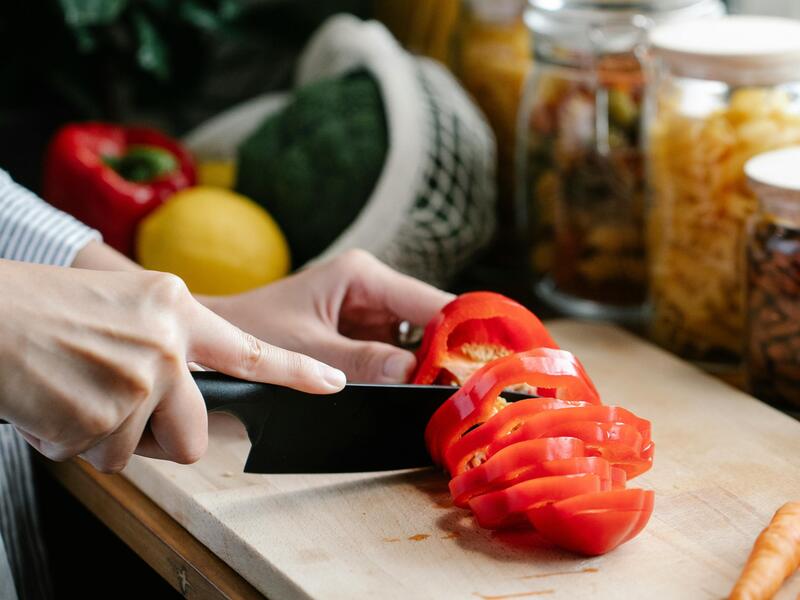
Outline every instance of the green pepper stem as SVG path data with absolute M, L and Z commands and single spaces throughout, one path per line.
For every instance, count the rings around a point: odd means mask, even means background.
M 102 157 L 103 162 L 114 170 L 126 180 L 138 183 L 147 183 L 160 178 L 165 175 L 175 171 L 178 167 L 178 161 L 172 153 L 160 147 L 147 145 L 130 145 L 122 156 L 113 156 L 107 155 Z

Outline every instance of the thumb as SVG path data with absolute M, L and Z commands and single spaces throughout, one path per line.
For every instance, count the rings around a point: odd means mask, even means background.
M 221 372 L 244 379 L 281 385 L 312 393 L 332 393 L 340 390 L 347 382 L 344 373 L 308 356 L 273 346 L 239 329 L 197 302 L 197 313 L 193 319 L 187 357 L 187 362 L 196 362 Z
M 344 371 L 347 375 L 348 379 L 353 381 L 383 383 L 407 383 L 416 365 L 416 358 L 412 353 L 392 345 L 380 342 L 352 340 L 343 336 L 336 336 L 331 342 L 323 345 L 315 354 L 320 358 Z

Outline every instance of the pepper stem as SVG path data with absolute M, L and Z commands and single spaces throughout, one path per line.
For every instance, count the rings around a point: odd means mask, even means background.
M 172 153 L 160 147 L 147 145 L 130 145 L 122 156 L 103 156 L 103 162 L 114 170 L 126 180 L 139 183 L 144 183 L 152 181 L 178 169 L 178 161 Z

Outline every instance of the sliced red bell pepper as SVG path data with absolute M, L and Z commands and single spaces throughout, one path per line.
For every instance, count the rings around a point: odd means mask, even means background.
M 584 402 L 562 400 L 548 397 L 546 398 L 533 398 L 517 401 L 503 406 L 485 422 L 465 434 L 453 443 L 447 451 L 444 458 L 444 464 L 448 465 L 448 456 L 463 456 L 472 451 L 473 455 L 488 447 L 492 442 L 510 433 L 529 420 L 536 414 L 554 409 L 573 408 L 590 405 Z M 477 464 L 468 464 L 461 468 L 449 471 L 453 476 L 458 475 L 466 469 L 477 466 Z
M 538 505 L 526 512 L 530 522 L 543 537 L 568 550 L 587 555 L 598 555 L 610 551 L 639 533 L 649 521 L 654 505 L 654 495 L 652 491 L 636 489 L 606 491 L 577 495 L 554 503 Z
M 467 489 L 458 497 L 453 500 L 457 506 L 466 507 L 469 501 L 476 497 L 510 488 L 523 482 L 538 478 L 554 476 L 588 474 L 594 474 L 600 477 L 604 484 L 608 484 L 610 488 L 619 487 L 620 480 L 618 474 L 614 473 L 610 464 L 607 460 L 600 457 L 577 456 L 551 460 L 533 464 L 519 470 L 511 477 L 499 477 L 478 488 Z
M 504 489 L 474 497 L 469 502 L 469 506 L 475 515 L 480 526 L 495 529 L 526 523 L 526 512 L 540 505 L 589 493 L 612 489 L 610 477 L 605 480 L 593 473 L 581 473 L 568 475 L 543 477 L 526 481 Z
M 455 477 L 450 481 L 449 488 L 455 504 L 464 508 L 471 497 L 508 486 L 518 478 L 546 463 L 563 459 L 584 457 L 584 443 L 578 439 L 566 437 L 553 437 L 522 442 L 501 450 L 486 462 Z
M 633 460 L 641 455 L 641 451 L 650 440 L 650 423 L 621 408 L 601 405 L 596 406 L 569 407 L 517 415 L 513 422 L 513 428 L 495 425 L 495 419 L 502 423 L 504 410 L 493 416 L 479 427 L 463 435 L 449 445 L 443 457 L 443 464 L 453 476 L 458 475 L 505 448 L 522 441 L 547 437 L 577 437 L 587 445 L 587 454 L 592 454 L 589 450 L 590 445 L 595 454 L 606 457 L 616 465 L 616 457 Z
M 58 131 L 50 144 L 46 155 L 43 194 L 47 201 L 101 232 L 106 243 L 129 256 L 133 255 L 136 228 L 143 218 L 178 190 L 194 185 L 196 181 L 194 162 L 188 152 L 175 140 L 153 129 L 142 127 L 124 127 L 107 123 L 90 122 L 68 124 Z
M 436 383 L 462 385 L 472 373 L 491 360 L 513 353 L 539 347 L 558 348 L 556 344 L 539 319 L 523 306 L 504 296 L 490 292 L 469 292 L 461 295 L 447 305 L 427 325 L 421 346 L 417 354 L 418 366 L 412 379 L 413 383 L 422 384 Z
M 623 470 L 627 479 L 631 479 L 649 470 L 652 465 L 652 442 L 647 447 L 642 438 L 642 434 L 634 426 L 623 423 L 600 423 L 589 421 L 575 422 L 559 424 L 546 432 L 544 436 L 573 436 L 584 441 L 587 456 L 599 456 L 605 458 L 614 466 Z
M 445 454 L 458 439 L 474 426 L 486 421 L 500 410 L 497 399 L 503 390 L 514 386 L 525 385 L 534 392 L 541 389 L 552 390 L 555 398 L 572 401 L 582 401 L 591 404 L 601 404 L 596 390 L 578 361 L 571 353 L 561 350 L 540 348 L 496 359 L 479 370 L 437 410 L 428 423 L 425 434 L 427 446 L 435 462 L 442 463 Z

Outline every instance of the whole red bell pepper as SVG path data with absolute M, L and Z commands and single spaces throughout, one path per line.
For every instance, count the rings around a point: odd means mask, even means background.
M 196 170 L 192 157 L 177 141 L 154 129 L 143 127 L 129 127 L 97 122 L 69 124 L 60 129 L 51 141 L 46 155 L 43 190 L 44 197 L 48 202 L 101 232 L 106 243 L 129 256 L 133 255 L 136 228 L 141 220 L 178 190 L 194 185 L 196 181 Z
M 502 295 L 490 292 L 470 292 L 461 295 L 444 307 L 427 325 L 421 346 L 417 354 L 418 366 L 412 379 L 413 383 L 420 384 L 436 383 L 462 385 L 471 374 L 491 360 L 514 353 L 541 347 L 559 348 L 539 319 L 525 307 Z

